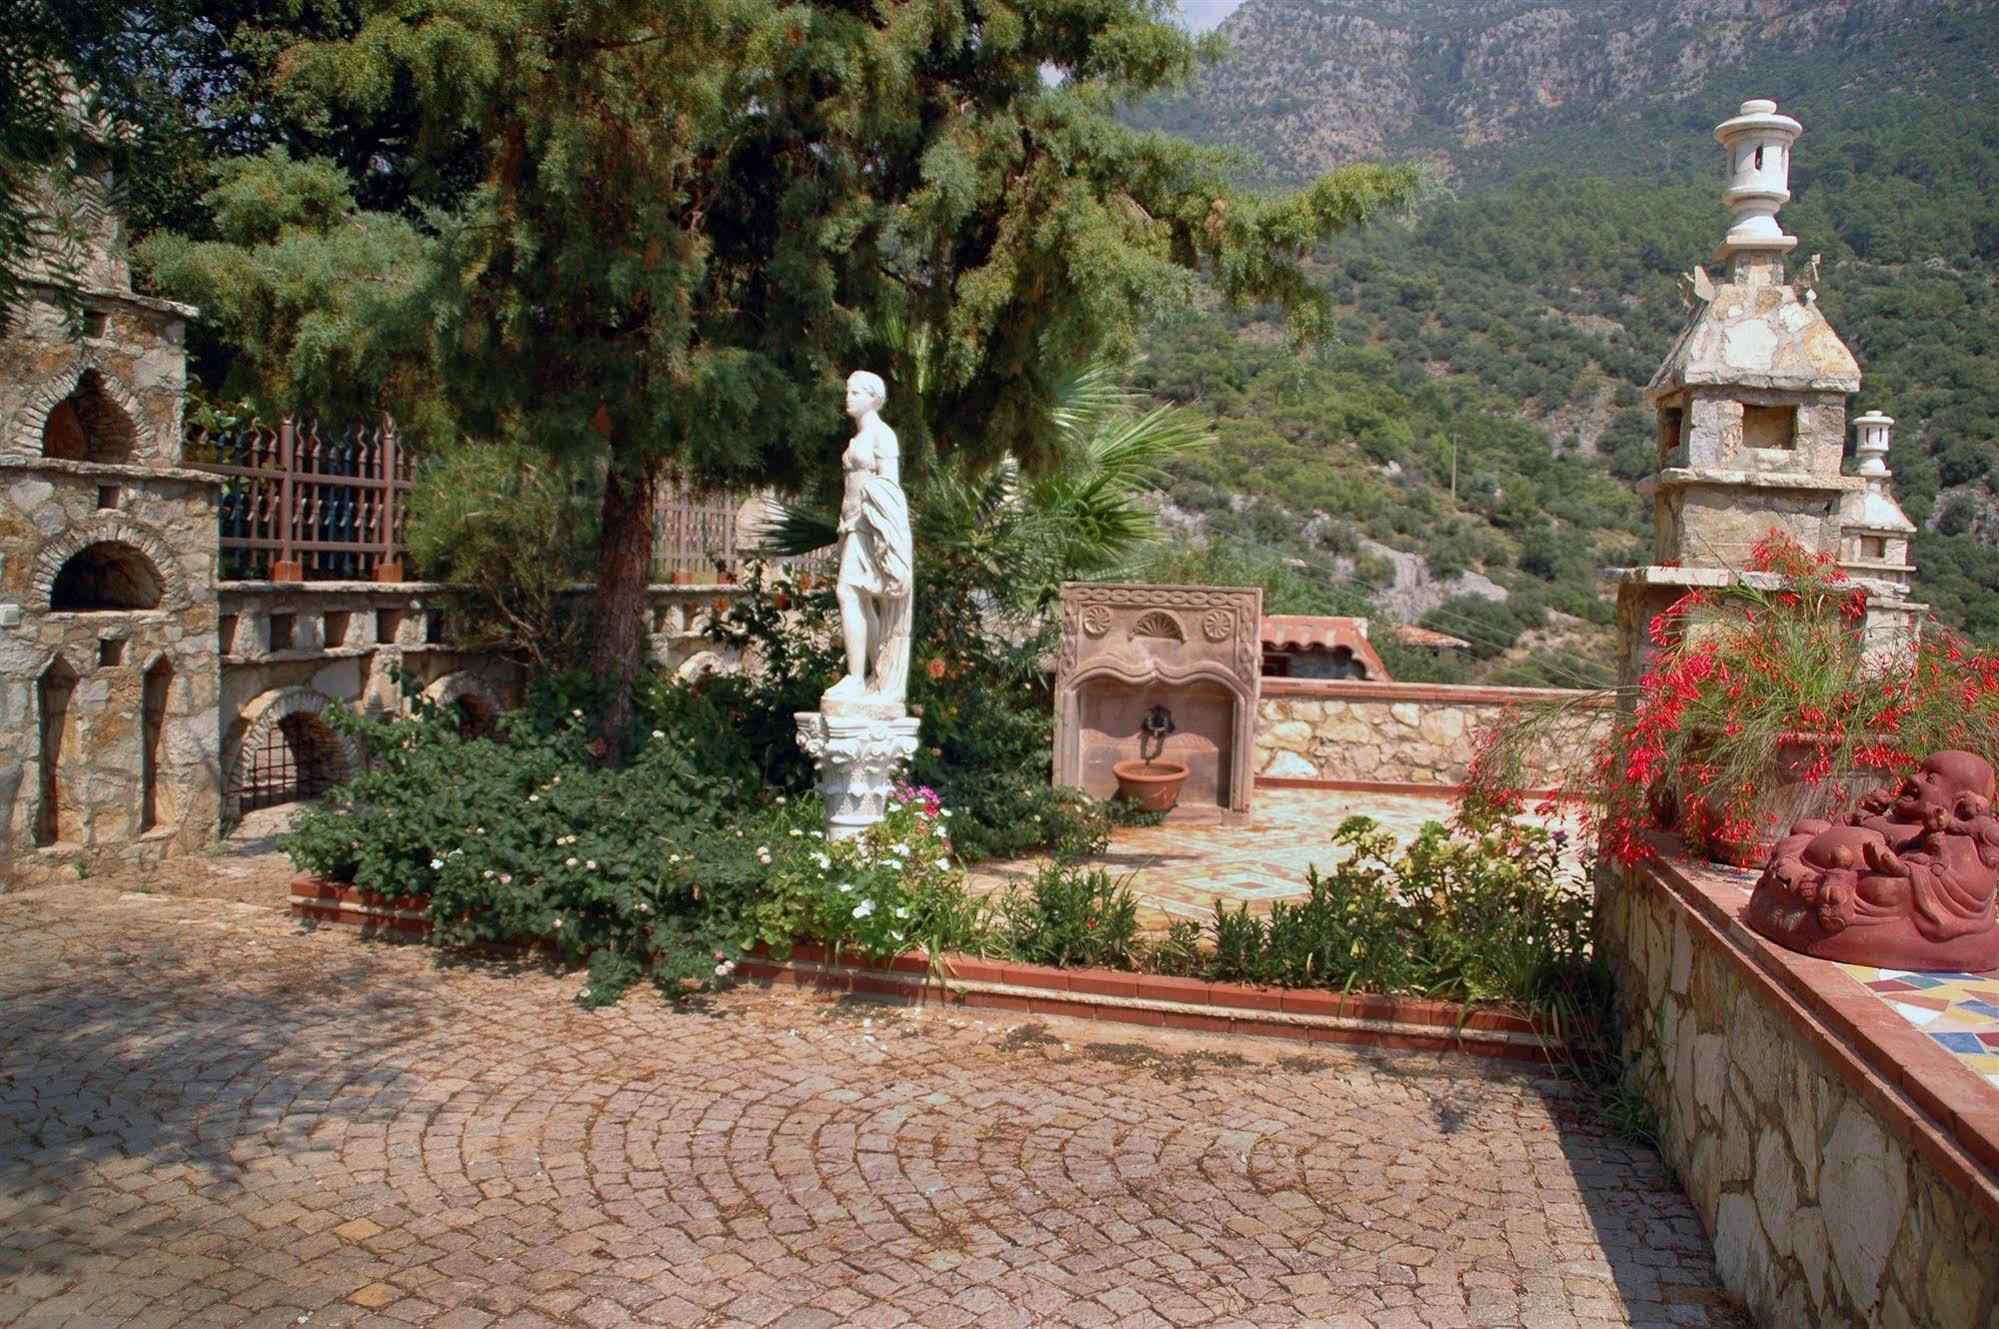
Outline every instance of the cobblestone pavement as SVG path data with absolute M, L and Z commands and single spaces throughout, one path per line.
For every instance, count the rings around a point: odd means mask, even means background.
M 0 897 L 0 1324 L 9 1325 L 934 1325 L 1738 1325 L 1693 1214 L 1650 1154 L 1626 1147 L 1581 1116 L 1556 1085 L 1519 1070 L 1410 1054 L 1349 1055 L 1268 1040 L 1170 1035 L 1054 1020 L 1019 1025 L 750 989 L 677 1011 L 647 993 L 594 1013 L 572 1003 L 579 977 L 493 963 L 457 964 L 335 930 L 303 933 L 271 904 L 122 892 L 85 882 Z

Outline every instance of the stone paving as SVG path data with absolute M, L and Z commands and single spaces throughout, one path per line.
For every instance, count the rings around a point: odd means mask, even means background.
M 139 894 L 83 882 L 0 897 L 0 1325 L 436 1325 L 1088 1325 L 1559 1326 L 1740 1324 L 1692 1211 L 1651 1153 L 1622 1144 L 1576 1109 L 1557 1082 L 1464 1059 L 1311 1050 L 1279 1041 L 1118 1031 L 1054 1019 L 1021 1024 L 749 989 L 678 1010 L 643 992 L 594 1013 L 572 1003 L 580 977 L 300 930 L 269 900 Z
M 1325 869 L 1351 852 L 1330 843 L 1333 832 L 1348 816 L 1366 815 L 1407 844 L 1427 821 L 1449 821 L 1455 802 L 1451 794 L 1390 794 L 1260 786 L 1254 796 L 1251 822 L 1239 826 L 1179 825 L 1119 828 L 1107 853 L 1085 861 L 1121 876 L 1129 874 L 1144 928 L 1162 931 L 1171 919 L 1211 919 L 1218 896 L 1232 905 L 1244 901 L 1260 913 L 1274 900 L 1305 896 L 1308 867 Z M 979 867 L 970 875 L 974 889 L 997 890 L 1032 873 L 1039 859 Z

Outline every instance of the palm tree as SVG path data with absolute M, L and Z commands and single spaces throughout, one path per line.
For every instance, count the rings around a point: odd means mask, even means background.
M 911 488 L 920 577 L 947 565 L 987 592 L 988 609 L 1023 618 L 1037 617 L 1053 603 L 1064 580 L 1083 579 L 1128 564 L 1139 549 L 1158 536 L 1156 515 L 1147 500 L 1163 484 L 1167 463 L 1214 441 L 1205 424 L 1178 407 L 1145 408 L 1112 366 L 1098 362 L 1065 382 L 1050 416 L 1054 463 L 1029 474 L 1011 458 L 984 471 L 951 461 L 914 480 Z M 792 558 L 825 548 L 836 540 L 835 504 L 810 499 L 780 503 L 763 537 L 765 553 Z

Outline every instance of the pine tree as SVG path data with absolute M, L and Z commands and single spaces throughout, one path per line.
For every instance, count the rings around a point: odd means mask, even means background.
M 837 464 L 843 375 L 860 366 L 882 372 L 912 466 L 949 454 L 975 464 L 1010 456 L 1032 466 L 1052 443 L 1050 417 L 1062 382 L 1091 357 L 1127 349 L 1145 312 L 1192 297 L 1202 270 L 1230 303 L 1277 303 L 1306 337 L 1323 329 L 1327 305 L 1299 267 L 1314 242 L 1408 196 L 1411 172 L 1353 165 L 1281 199 L 1248 195 L 1229 186 L 1230 158 L 1120 126 L 1116 107 L 1189 73 L 1197 48 L 1160 0 L 369 0 L 351 37 L 303 43 L 287 57 L 294 85 L 350 120 L 391 119 L 407 131 L 377 147 L 379 168 L 409 181 L 465 180 L 465 189 L 425 214 L 426 261 L 387 283 L 413 315 L 380 322 L 424 331 L 435 389 L 468 435 L 523 439 L 560 456 L 608 449 L 590 662 L 620 694 L 610 724 L 620 724 L 642 655 L 653 501 L 662 483 L 796 485 Z M 268 363 L 298 363 L 297 348 L 272 329 L 245 348 Z M 266 236 L 262 257 L 281 266 L 288 256 Z M 350 208 L 339 223 L 382 226 Z

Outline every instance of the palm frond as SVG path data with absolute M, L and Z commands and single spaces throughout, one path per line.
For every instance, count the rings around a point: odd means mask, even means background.
M 770 557 L 800 557 L 828 547 L 837 541 L 837 513 L 814 504 L 779 498 L 760 530 L 759 551 Z

